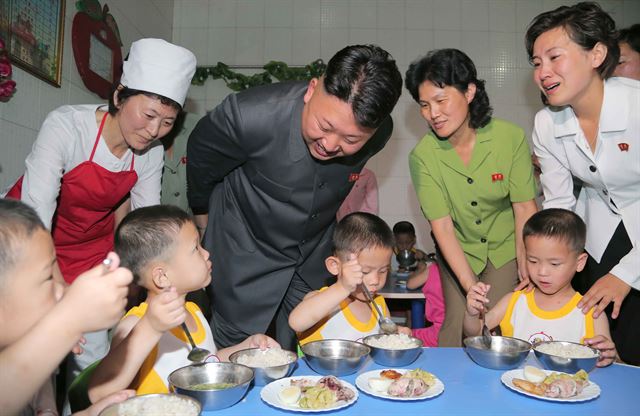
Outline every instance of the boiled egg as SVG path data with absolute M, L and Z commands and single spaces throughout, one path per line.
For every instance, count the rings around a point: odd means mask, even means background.
M 528 365 L 524 367 L 524 378 L 529 381 L 533 383 L 541 383 L 545 380 L 546 376 L 545 372 L 538 368 L 533 366 Z
M 288 405 L 292 405 L 297 403 L 301 396 L 301 389 L 297 386 L 290 386 L 281 390 L 278 394 L 279 400 L 283 403 Z
M 385 393 L 387 392 L 389 387 L 393 382 L 393 380 L 385 378 L 384 378 L 373 377 L 368 379 L 368 383 L 370 388 L 374 391 L 378 392 Z

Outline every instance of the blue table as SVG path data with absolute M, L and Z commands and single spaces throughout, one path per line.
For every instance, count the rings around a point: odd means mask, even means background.
M 423 328 L 425 325 L 425 298 L 421 289 L 415 289 L 411 290 L 406 288 L 406 281 L 410 273 L 396 272 L 392 272 L 388 277 L 384 287 L 377 293 L 387 299 L 399 299 L 410 300 L 411 304 L 411 328 Z
M 426 348 L 416 362 L 407 368 L 419 367 L 434 373 L 445 384 L 445 391 L 439 396 L 428 400 L 413 402 L 400 402 L 376 398 L 359 391 L 359 399 L 352 406 L 332 412 L 326 412 L 322 414 L 405 416 L 412 415 L 507 415 L 512 416 L 519 415 L 551 416 L 562 415 L 612 415 L 617 416 L 638 415 L 640 406 L 640 368 L 615 364 L 606 368 L 597 368 L 590 373 L 590 378 L 602 388 L 601 396 L 589 402 L 573 403 L 559 403 L 545 401 L 518 394 L 506 388 L 499 379 L 503 371 L 486 369 L 473 363 L 461 348 Z M 233 407 L 214 412 L 207 412 L 202 415 L 273 415 L 301 413 L 283 411 L 269 406 L 260 399 L 260 387 L 252 387 L 245 398 Z M 316 375 L 303 360 L 299 360 L 293 376 Z M 381 367 L 369 360 L 363 369 L 357 374 L 342 378 L 355 386 L 355 378 L 360 373 Z M 537 365 L 535 357 L 531 356 L 529 360 Z

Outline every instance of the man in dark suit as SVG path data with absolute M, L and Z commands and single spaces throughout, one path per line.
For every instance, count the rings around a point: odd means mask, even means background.
M 228 97 L 199 122 L 189 138 L 187 160 L 188 191 L 189 201 L 199 226 L 206 229 L 202 245 L 210 251 L 213 261 L 212 298 L 212 331 L 219 348 L 236 344 L 253 333 L 265 332 L 275 316 L 276 336 L 283 348 L 295 349 L 295 335 L 288 325 L 288 314 L 307 292 L 324 285 L 328 275 L 324 267 L 324 259 L 331 253 L 331 239 L 337 211 L 367 161 L 384 147 L 391 134 L 393 125 L 390 114 L 401 93 L 402 81 L 395 62 L 386 51 L 374 45 L 357 45 L 343 48 L 329 62 L 324 75 L 309 82 L 280 83 L 251 89 Z

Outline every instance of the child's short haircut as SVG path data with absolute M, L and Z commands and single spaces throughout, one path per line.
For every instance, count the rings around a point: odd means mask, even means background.
M 115 251 L 120 257 L 122 266 L 130 269 L 139 283 L 143 270 L 150 261 L 163 258 L 173 246 L 182 227 L 187 223 L 193 221 L 189 214 L 176 206 L 168 205 L 155 205 L 134 210 L 125 217 L 117 228 L 115 236 Z
M 586 237 L 586 226 L 582 219 L 572 211 L 558 208 L 550 208 L 538 212 L 529 218 L 525 224 L 523 230 L 523 240 L 530 236 L 539 236 L 555 238 L 564 241 L 575 253 L 582 253 L 584 249 Z
M 361 212 L 355 212 L 346 216 L 337 224 L 333 236 L 333 249 L 334 255 L 345 255 L 349 253 L 358 253 L 365 249 L 375 247 L 392 248 L 394 240 L 393 235 L 391 230 L 384 220 L 377 216 L 369 213 Z
M 3 285 L 5 274 L 14 267 L 20 253 L 20 248 L 25 244 L 25 240 L 29 238 L 38 230 L 46 230 L 46 228 L 34 209 L 19 200 L 11 199 L 0 199 L 0 289 Z
M 415 229 L 413 225 L 413 224 L 407 221 L 400 221 L 395 224 L 393 228 L 393 233 L 394 235 L 403 234 L 409 234 L 413 236 L 416 236 Z

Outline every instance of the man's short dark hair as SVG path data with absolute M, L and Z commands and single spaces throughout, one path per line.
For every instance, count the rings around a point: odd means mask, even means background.
M 619 33 L 619 43 L 627 43 L 635 52 L 640 53 L 640 23 L 635 24 L 627 28 L 621 29 Z
M 571 40 L 587 51 L 592 50 L 599 41 L 607 47 L 607 56 L 597 69 L 602 79 L 610 78 L 618 63 L 620 52 L 618 42 L 618 33 L 616 29 L 614 20 L 595 2 L 582 2 L 571 6 L 561 6 L 553 10 L 542 13 L 535 17 L 528 27 L 525 37 L 525 44 L 529 59 L 532 60 L 534 44 L 538 37 L 548 31 L 560 27 L 564 28 Z
M 407 221 L 399 221 L 394 225 L 393 229 L 393 233 L 394 235 L 403 234 L 407 234 L 411 235 L 415 237 L 416 235 L 415 229 L 412 223 Z
M 362 250 L 375 247 L 392 248 L 394 243 L 393 233 L 385 221 L 373 214 L 362 212 L 355 212 L 344 217 L 337 225 L 334 231 L 333 238 L 333 249 L 334 255 L 343 256 L 353 253 L 358 253 Z
M 170 251 L 173 246 L 182 227 L 189 222 L 193 223 L 191 216 L 180 208 L 170 205 L 156 205 L 137 209 L 129 213 L 118 226 L 115 236 L 115 251 L 120 257 L 121 265 L 130 269 L 138 281 L 144 269 L 150 261 L 157 259 L 163 259 Z
M 564 242 L 569 246 L 571 250 L 577 253 L 581 253 L 584 251 L 586 236 L 586 226 L 584 222 L 578 215 L 571 211 L 558 208 L 550 208 L 538 212 L 529 218 L 525 224 L 523 230 L 523 238 L 526 242 L 527 237 L 533 236 L 554 238 Z
M 0 289 L 4 284 L 5 274 L 11 271 L 15 265 L 22 250 L 26 249 L 27 240 L 38 230 L 47 230 L 42 221 L 34 209 L 19 200 L 13 199 L 0 199 Z
M 360 126 L 368 128 L 376 128 L 380 126 L 386 117 L 390 115 L 400 96 L 402 87 L 402 78 L 395 61 L 388 52 L 375 45 L 352 45 L 344 48 L 336 53 L 329 61 L 324 76 L 324 87 L 326 92 L 350 104 L 356 121 Z

